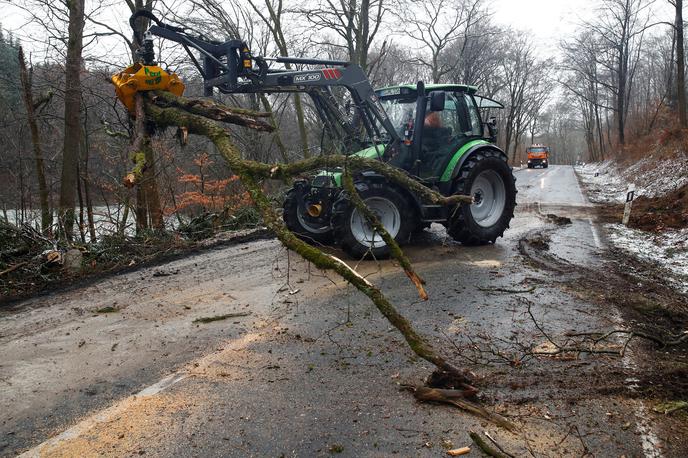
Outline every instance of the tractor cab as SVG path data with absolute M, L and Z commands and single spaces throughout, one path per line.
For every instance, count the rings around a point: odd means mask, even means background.
M 489 138 L 495 135 L 493 124 L 484 122 L 480 112 L 481 104 L 486 108 L 501 108 L 501 104 L 476 95 L 477 87 L 455 84 L 421 86 L 421 91 L 414 85 L 407 85 L 378 89 L 376 93 L 384 110 L 403 141 L 403 145 L 391 160 L 393 164 L 430 183 L 435 183 L 440 181 L 456 152 L 471 141 Z M 484 135 L 486 125 L 488 129 L 488 136 Z

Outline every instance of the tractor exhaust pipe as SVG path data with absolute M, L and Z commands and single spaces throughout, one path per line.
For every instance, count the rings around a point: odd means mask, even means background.
M 322 212 L 322 206 L 319 202 L 318 204 L 312 204 L 307 207 L 307 211 L 308 215 L 314 218 L 315 218 L 319 217 Z

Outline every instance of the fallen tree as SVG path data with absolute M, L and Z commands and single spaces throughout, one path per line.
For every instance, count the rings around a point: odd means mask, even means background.
M 272 126 L 264 121 L 265 114 L 227 107 L 208 100 L 199 101 L 178 97 L 166 92 L 148 92 L 144 99 L 144 104 L 146 120 L 161 128 L 174 127 L 183 129 L 189 133 L 204 136 L 211 140 L 234 174 L 238 176 L 262 216 L 264 223 L 276 236 L 286 248 L 295 252 L 320 269 L 334 271 L 368 297 L 382 314 L 403 336 L 407 344 L 415 354 L 434 365 L 445 378 L 449 377 L 458 396 L 465 398 L 474 398 L 477 393 L 475 376 L 451 363 L 425 338 L 415 330 L 409 320 L 399 312 L 380 289 L 340 259 L 304 242 L 286 228 L 281 218 L 262 189 L 261 182 L 266 179 L 278 179 L 288 181 L 293 178 L 326 166 L 339 166 L 344 170 L 343 184 L 345 192 L 350 194 L 353 203 L 377 230 L 391 249 L 391 254 L 398 262 L 417 290 L 421 299 L 428 300 L 423 279 L 415 272 L 410 262 L 398 245 L 362 200 L 353 184 L 353 177 L 356 172 L 366 169 L 374 170 L 393 182 L 412 190 L 423 199 L 430 203 L 455 207 L 472 200 L 469 196 L 454 196 L 446 197 L 424 186 L 400 170 L 380 161 L 353 156 L 335 155 L 319 156 L 288 164 L 270 164 L 244 159 L 232 141 L 229 132 L 217 121 L 222 121 L 265 132 L 273 130 Z M 469 401 L 452 403 L 475 414 L 494 420 L 483 408 L 476 409 Z M 416 396 L 420 401 L 436 400 Z

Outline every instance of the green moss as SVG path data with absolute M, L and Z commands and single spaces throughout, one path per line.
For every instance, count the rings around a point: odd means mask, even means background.
M 96 313 L 103 314 L 119 312 L 119 309 L 115 307 L 111 306 L 107 306 L 96 310 Z

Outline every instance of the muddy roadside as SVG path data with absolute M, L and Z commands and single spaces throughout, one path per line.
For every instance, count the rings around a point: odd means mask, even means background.
M 39 252 L 26 253 L 26 255 L 7 260 L 11 266 L 22 265 L 4 275 L 0 282 L 0 313 L 10 312 L 24 300 L 34 297 L 83 288 L 114 275 L 130 273 L 145 268 L 158 266 L 205 251 L 273 237 L 264 227 L 221 232 L 207 239 L 196 241 L 186 241 L 170 236 L 140 241 L 123 239 L 115 245 L 98 250 L 93 254 L 84 256 L 82 267 L 78 272 L 72 272 L 58 265 L 51 267 L 45 266 Z M 109 251 L 113 255 L 108 259 Z
M 649 408 L 649 416 L 664 444 L 663 456 L 680 456 L 688 447 L 688 345 L 688 295 L 678 289 L 671 273 L 661 263 L 650 262 L 606 243 L 602 252 L 603 264 L 594 268 L 570 262 L 551 249 L 556 243 L 551 240 L 557 235 L 551 230 L 535 230 L 519 241 L 519 250 L 527 262 L 538 268 L 558 273 L 560 277 L 555 281 L 562 290 L 582 300 L 597 304 L 602 308 L 611 308 L 619 312 L 619 317 L 603 328 L 570 331 L 560 345 L 573 351 L 562 352 L 575 355 L 577 350 L 586 350 L 618 352 L 623 364 L 624 384 L 615 386 L 603 383 L 596 388 L 615 396 L 640 400 Z M 609 222 L 610 215 L 615 218 L 614 206 L 604 205 L 593 209 L 593 215 L 601 222 Z M 655 216 L 649 214 L 644 221 L 655 221 Z

